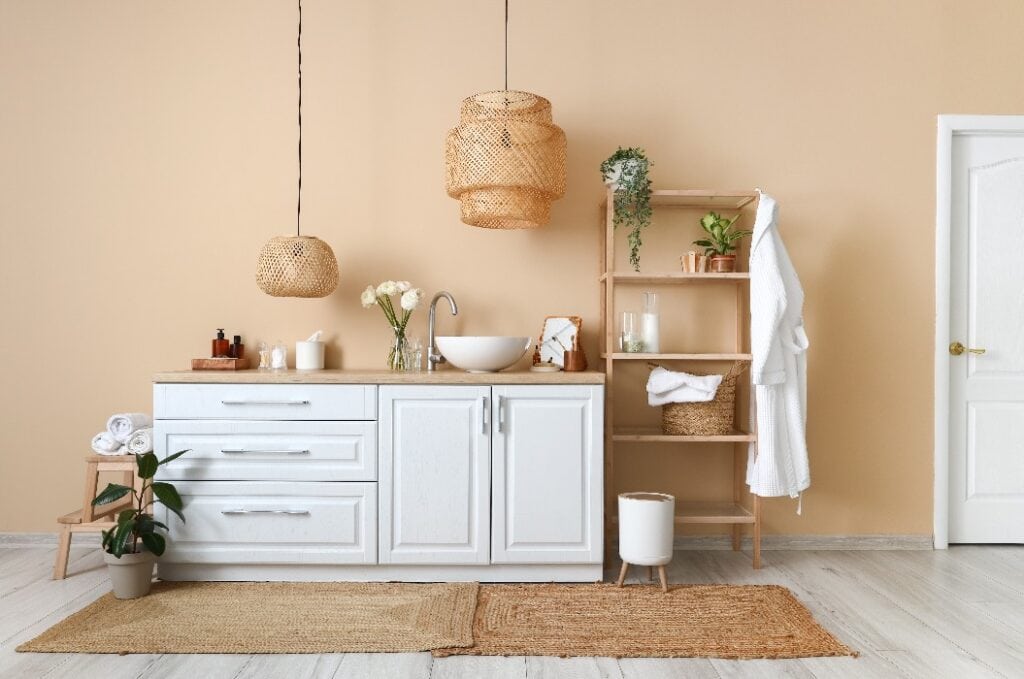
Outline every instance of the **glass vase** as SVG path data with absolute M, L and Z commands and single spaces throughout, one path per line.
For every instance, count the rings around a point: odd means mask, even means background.
M 394 328 L 394 338 L 388 355 L 387 366 L 390 370 L 397 371 L 404 371 L 406 367 L 407 352 L 406 343 L 407 342 L 404 330 L 398 328 Z

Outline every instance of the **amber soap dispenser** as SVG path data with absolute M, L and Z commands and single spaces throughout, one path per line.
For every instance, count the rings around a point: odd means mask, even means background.
M 220 328 L 217 333 L 216 338 L 212 340 L 212 352 L 211 356 L 214 358 L 227 357 L 229 352 L 229 341 L 225 338 L 224 329 Z

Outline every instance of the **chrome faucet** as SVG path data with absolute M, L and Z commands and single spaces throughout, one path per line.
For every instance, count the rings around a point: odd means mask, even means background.
M 427 371 L 434 371 L 437 364 L 444 363 L 447 361 L 437 348 L 435 341 L 435 327 L 436 305 L 441 298 L 446 298 L 449 303 L 452 315 L 454 316 L 458 314 L 458 310 L 456 302 L 450 293 L 446 291 L 440 291 L 432 299 L 429 310 L 428 331 L 428 344 L 427 367 Z

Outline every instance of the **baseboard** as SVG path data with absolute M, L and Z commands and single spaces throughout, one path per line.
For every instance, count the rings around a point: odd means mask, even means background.
M 58 533 L 0 533 L 0 548 L 7 547 L 37 547 L 56 546 L 58 541 Z M 72 540 L 72 547 L 99 547 L 101 537 L 99 533 L 83 533 L 74 533 Z
M 884 535 L 763 535 L 761 541 L 762 550 L 933 550 L 932 535 Z M 727 550 L 732 548 L 731 537 L 726 535 L 710 535 L 708 536 L 678 536 L 674 541 L 674 549 L 679 550 Z M 752 549 L 752 539 L 748 536 L 744 536 L 742 549 Z
M 928 535 L 764 535 L 762 539 L 762 550 L 929 550 L 933 548 L 932 536 Z M 674 548 L 678 550 L 731 550 L 731 538 L 725 535 L 706 536 L 680 536 L 675 539 Z M 57 542 L 57 533 L 0 533 L 0 547 L 28 547 L 55 546 Z M 100 535 L 95 533 L 76 533 L 71 544 L 75 546 L 100 546 Z M 751 538 L 746 536 L 743 543 L 743 549 L 751 549 Z

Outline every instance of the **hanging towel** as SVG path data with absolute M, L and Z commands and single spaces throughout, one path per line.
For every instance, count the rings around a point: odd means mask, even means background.
M 100 455 L 121 455 L 126 453 L 125 447 L 112 436 L 108 431 L 97 433 L 93 438 L 91 444 L 93 451 Z
M 120 443 L 126 443 L 133 433 L 140 429 L 152 426 L 152 418 L 148 415 L 144 413 L 119 413 L 111 416 L 107 423 L 107 429 L 114 439 Z
M 752 378 L 757 405 L 750 411 L 758 432 L 757 443 L 751 443 L 746 479 L 752 493 L 762 497 L 799 496 L 811 484 L 805 430 L 807 402 L 806 381 L 808 338 L 803 326 L 802 311 L 804 296 L 799 279 L 782 241 L 777 224 L 778 207 L 775 200 L 763 192 L 759 201 L 752 238 L 750 257 Z
M 682 372 L 670 371 L 661 367 L 657 367 L 652 370 L 647 384 L 648 400 L 650 406 L 658 406 L 670 403 L 707 402 L 714 400 L 719 385 L 723 379 L 723 375 L 711 375 L 701 376 Z
M 153 428 L 147 427 L 138 430 L 134 432 L 125 444 L 126 452 L 130 454 L 137 454 L 139 455 L 153 451 Z

